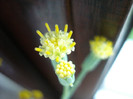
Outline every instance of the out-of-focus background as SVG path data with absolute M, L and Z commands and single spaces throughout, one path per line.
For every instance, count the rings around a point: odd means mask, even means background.
M 131 31 L 131 29 L 133 26 L 133 17 L 131 17 L 128 26 L 124 32 L 122 31 L 125 21 L 126 20 L 132 4 L 132 0 L 1 0 L 0 3 L 0 99 L 18 99 L 18 93 L 20 90 L 27 89 L 29 90 L 38 89 L 44 93 L 44 99 L 58 99 L 62 93 L 62 86 L 60 85 L 51 65 L 50 60 L 39 56 L 38 52 L 33 49 L 40 45 L 39 38 L 40 37 L 36 34 L 36 30 L 40 30 L 43 34 L 47 31 L 44 24 L 47 22 L 53 31 L 54 29 L 54 25 L 58 24 L 60 29 L 64 29 L 64 25 L 67 24 L 69 25 L 69 31 L 74 30 L 73 37 L 76 42 L 76 50 L 72 54 L 68 56 L 70 60 L 72 60 L 75 65 L 76 63 L 76 78 L 79 73 L 82 67 L 80 66 L 84 59 L 90 51 L 90 47 L 88 42 L 96 35 L 102 35 L 113 41 L 115 46 L 115 50 L 114 55 L 111 59 L 102 61 L 96 69 L 88 74 L 81 85 L 71 99 L 93 99 L 93 97 L 96 99 L 112 99 L 110 96 L 114 96 L 113 98 L 116 97 L 126 91 L 125 96 L 120 97 L 130 97 L 128 98 L 119 98 L 120 99 L 133 99 L 132 93 L 132 89 L 128 90 L 129 87 L 132 88 L 131 84 L 125 82 L 132 79 L 131 75 L 132 65 L 132 61 L 129 65 L 129 55 L 133 56 L 129 50 L 131 46 L 133 46 L 131 42 L 130 41 L 126 41 L 127 37 Z M 124 54 L 127 49 L 130 54 Z M 119 59 L 122 64 L 118 63 Z M 116 88 L 121 89 L 121 90 L 114 89 Z M 130 42 L 130 45 L 126 43 Z M 123 57 L 121 53 L 125 55 Z M 106 76 L 108 72 L 110 73 Z M 122 88 L 121 86 L 126 86 Z M 123 66 L 128 65 L 125 67 Z

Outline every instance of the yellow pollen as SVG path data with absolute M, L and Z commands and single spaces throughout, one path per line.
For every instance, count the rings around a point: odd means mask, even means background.
M 66 23 L 64 30 L 65 34 L 66 33 L 68 29 L 68 25 Z
M 61 77 L 59 78 L 64 78 L 64 75 L 62 74 L 58 75 Z
M 56 62 L 60 62 L 58 61 L 60 60 L 58 56 L 56 58 Z
M 70 46 L 70 48 L 74 47 L 76 44 L 74 41 Z
M 51 30 L 48 24 L 49 23 L 45 23 L 46 29 L 47 27 L 48 32 L 52 31 Z
M 41 52 L 43 50 L 40 48 L 35 48 L 35 51 Z
M 38 30 L 36 31 L 37 33 L 40 37 L 44 37 L 44 35 Z
M 48 40 L 43 41 L 47 44 L 48 44 Z
M 56 23 L 55 28 L 56 33 L 59 33 L 59 28 L 57 24 Z
M 63 78 L 67 78 L 72 76 L 75 72 L 75 68 L 74 64 L 70 63 L 72 62 L 67 62 L 62 60 L 62 61 L 59 62 L 61 63 L 56 66 L 56 74 L 60 76 L 59 77 Z
M 70 31 L 68 35 L 68 39 L 70 39 L 72 35 L 73 31 Z
M 62 50 L 65 51 L 66 51 L 67 48 L 65 47 L 64 46 Z
M 44 52 L 48 55 L 50 55 L 50 52 L 48 51 Z

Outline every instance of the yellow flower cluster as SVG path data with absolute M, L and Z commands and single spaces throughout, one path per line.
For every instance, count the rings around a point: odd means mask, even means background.
M 32 95 L 30 91 L 26 90 L 23 90 L 19 92 L 19 98 L 22 99 L 30 99 L 31 96 L 32 98 Z
M 75 49 L 75 47 L 74 47 L 76 43 L 75 43 L 73 39 L 71 39 L 72 33 L 74 32 L 70 31 L 71 32 L 67 33 L 68 25 L 66 24 L 63 32 L 61 29 L 60 31 L 58 26 L 56 23 L 55 27 L 55 31 L 51 31 L 51 30 L 48 24 L 46 22 L 45 24 L 46 27 L 48 31 L 44 36 L 39 30 L 36 31 L 37 33 L 41 38 L 40 37 L 41 46 L 38 47 L 40 48 L 35 48 L 36 52 L 37 50 L 41 56 L 44 55 L 47 59 L 47 57 L 51 59 L 52 60 L 56 60 L 56 62 L 58 62 L 62 59 L 61 58 L 65 57 L 66 54 L 70 54 L 72 50 L 73 52 Z
M 108 40 L 104 37 L 100 36 L 95 36 L 94 40 L 92 40 L 88 43 L 90 43 L 91 50 L 97 57 L 101 59 L 105 59 L 112 55 L 113 53 L 113 46 L 112 42 Z
M 43 93 L 39 90 L 32 90 L 32 94 L 35 99 L 42 99 L 43 97 Z
M 68 78 L 74 75 L 75 71 L 75 65 L 71 62 L 73 61 L 66 62 L 68 61 L 62 61 L 64 60 L 60 61 L 60 65 L 59 63 L 56 67 L 56 73 L 59 77 L 64 79 L 67 78 Z
M 27 90 L 23 90 L 19 92 L 19 98 L 22 99 L 43 99 L 43 93 L 39 90 L 33 90 L 31 91 Z

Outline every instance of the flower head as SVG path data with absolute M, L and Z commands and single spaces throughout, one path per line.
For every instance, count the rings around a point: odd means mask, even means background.
M 23 90 L 19 92 L 19 98 L 22 99 L 42 99 L 43 97 L 43 93 L 39 90 L 33 90 L 31 91 L 27 90 Z
M 43 93 L 39 90 L 32 90 L 32 94 L 35 99 L 42 99 L 43 97 Z
M 26 90 L 23 90 L 19 92 L 19 95 L 20 99 L 30 99 L 32 97 L 32 93 L 30 91 Z
M 101 59 L 105 59 L 112 55 L 113 53 L 113 46 L 112 42 L 108 40 L 104 37 L 100 36 L 95 36 L 94 40 L 92 40 L 88 43 L 90 43 L 91 50 L 97 57 Z
M 60 30 L 59 29 L 57 23 L 55 26 L 55 31 L 51 31 L 51 30 L 48 24 L 46 22 L 45 25 L 48 31 L 44 36 L 38 29 L 37 31 L 38 35 L 42 38 L 40 38 L 41 46 L 38 47 L 40 48 L 35 48 L 36 52 L 37 50 L 41 56 L 44 55 L 47 59 L 47 57 L 51 59 L 52 60 L 56 60 L 56 62 L 59 62 L 61 58 L 65 57 L 66 54 L 70 54 L 72 50 L 73 52 L 75 48 L 76 47 L 74 47 L 76 43 L 75 43 L 73 39 L 71 39 L 72 33 L 74 32 L 70 31 L 69 33 L 67 32 L 68 26 L 69 25 L 65 25 L 64 31 Z
M 59 78 L 61 83 L 64 85 L 68 85 L 72 86 L 74 81 L 75 81 L 75 75 L 74 77 L 75 71 L 75 65 L 71 62 L 73 61 L 69 61 L 69 62 L 61 60 L 60 62 L 61 63 L 56 66 L 56 70 L 55 71 Z
M 61 63 L 56 66 L 56 74 L 59 75 L 60 78 L 67 78 L 71 76 L 75 73 L 75 66 L 72 62 L 72 61 L 67 62 L 62 60 L 63 61 L 59 62 Z

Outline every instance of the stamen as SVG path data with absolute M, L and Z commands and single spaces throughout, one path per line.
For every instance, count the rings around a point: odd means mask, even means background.
M 64 46 L 62 50 L 65 51 L 66 51 L 67 48 Z
M 40 37 L 44 37 L 44 35 L 38 30 L 36 31 L 37 33 Z
M 44 52 L 48 55 L 50 55 L 50 52 L 48 51 Z
M 40 48 L 35 48 L 35 51 L 41 52 L 43 50 Z
M 56 33 L 59 33 L 59 28 L 57 24 L 56 23 L 55 28 Z
M 70 48 L 74 47 L 76 44 L 74 41 L 70 46 Z
M 72 35 L 73 31 L 70 31 L 68 35 L 68 39 L 70 39 Z
M 48 32 L 52 31 L 51 30 L 48 24 L 49 23 L 45 23 L 46 29 L 47 27 Z
M 59 62 L 59 57 L 57 55 L 56 60 L 56 62 Z
M 66 23 L 64 30 L 65 34 L 66 33 L 68 29 L 68 25 Z
M 47 44 L 48 44 L 48 40 L 43 41 Z

